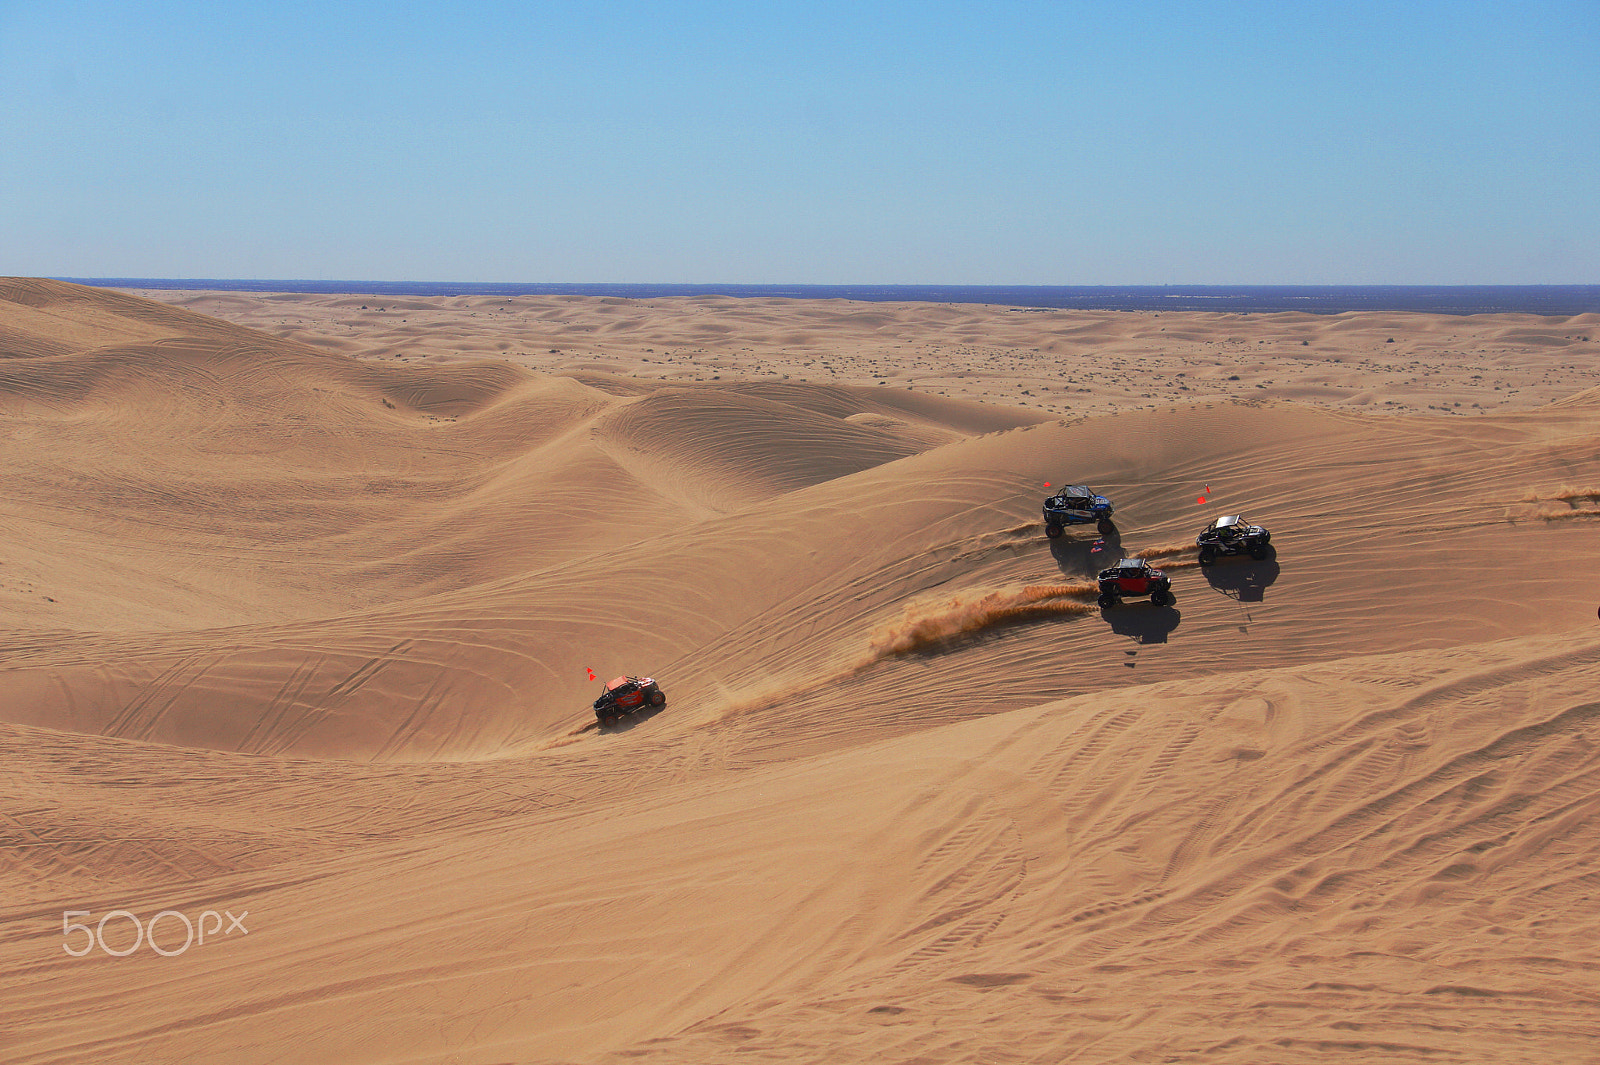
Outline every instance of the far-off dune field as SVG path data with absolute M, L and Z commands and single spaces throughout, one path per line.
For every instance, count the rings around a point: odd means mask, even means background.
M 718 1063 L 1590 1063 L 1600 1055 L 1600 316 L 1063 312 L 976 305 L 721 298 L 454 297 L 119 291 L 0 278 L 0 1062 L 711 1065 Z M 1040 503 L 1062 484 L 1088 484 L 1115 502 L 1115 528 L 1046 536 Z M 1095 574 L 1126 555 L 1164 567 L 1176 601 L 1098 604 Z M 1194 538 L 1214 518 L 1241 513 L 1271 530 L 1271 551 L 1199 565 Z M 667 700 L 601 727 L 591 704 L 617 675 L 656 677 Z

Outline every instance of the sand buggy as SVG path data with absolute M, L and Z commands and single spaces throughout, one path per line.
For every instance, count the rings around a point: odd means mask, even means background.
M 655 679 L 646 677 L 620 676 L 607 682 L 605 690 L 593 705 L 599 725 L 604 727 L 647 706 L 658 707 L 665 705 L 666 697 Z
M 1249 554 L 1251 558 L 1260 561 L 1269 555 L 1270 533 L 1263 527 L 1251 524 L 1241 515 L 1223 516 L 1210 523 L 1197 538 L 1200 565 L 1211 565 L 1217 558 L 1227 555 Z
M 1086 486 L 1071 484 L 1045 500 L 1043 506 L 1043 517 L 1046 535 L 1053 539 L 1060 537 L 1068 525 L 1095 523 L 1099 532 L 1103 535 L 1116 531 L 1111 519 L 1115 509 L 1109 499 Z
M 1101 607 L 1117 606 L 1125 596 L 1148 596 L 1152 604 L 1158 606 L 1167 605 L 1175 601 L 1170 589 L 1170 580 L 1163 571 L 1152 566 L 1145 560 L 1124 558 L 1113 566 L 1101 571 L 1098 577 L 1099 594 L 1098 602 Z

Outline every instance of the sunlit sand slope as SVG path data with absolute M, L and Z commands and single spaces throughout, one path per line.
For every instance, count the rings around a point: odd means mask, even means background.
M 8 1061 L 694 1062 L 739 1061 L 1589 1061 L 1599 1043 L 1595 855 L 1600 751 L 1599 393 L 1476 418 L 1398 417 L 1224 400 L 1066 421 L 889 388 L 783 381 L 656 382 L 591 370 L 553 377 L 500 362 L 381 365 L 77 286 L 18 281 L 0 289 L 10 358 L 0 362 L 4 545 L 0 552 L 0 832 L 8 858 L 0 916 L 0 1041 Z M 64 952 L 63 911 L 248 912 L 248 930 L 173 955 Z M 1037 504 L 1063 478 L 1089 482 L 1117 501 L 1118 532 L 1044 539 Z M 1100 609 L 1085 578 L 1124 553 L 1168 566 L 1178 601 Z M 664 711 L 597 732 L 589 673 L 652 672 L 670 695 Z M 1192 535 L 1209 518 L 1241 510 L 1272 528 L 1275 558 L 1195 565 Z M 104 929 L 113 950 L 133 941 L 121 917 Z
M 803 692 L 828 719 L 942 716 L 953 697 L 961 714 L 1110 685 L 1257 665 L 1562 630 L 1588 615 L 1596 568 L 1589 523 L 1546 521 L 1524 498 L 1539 483 L 1559 483 L 1591 450 L 1583 409 L 1475 424 L 1447 434 L 1427 424 L 1229 406 L 1052 424 L 970 439 L 772 497 L 797 467 L 797 437 L 772 443 L 772 464 L 759 464 L 762 431 L 737 462 L 717 454 L 730 407 L 712 396 L 699 467 L 657 460 L 676 477 L 635 477 L 598 457 L 514 461 L 467 493 L 406 515 L 405 536 L 380 526 L 366 540 L 388 553 L 341 577 L 357 588 L 365 569 L 433 580 L 422 595 L 328 618 L 94 639 L 30 635 L 10 658 L 8 721 L 261 754 L 372 758 L 483 757 L 564 734 L 593 691 L 586 672 L 666 671 L 685 704 L 678 722 L 725 715 L 775 692 Z M 1082 577 L 1117 554 L 1184 542 L 1200 518 L 1240 505 L 1277 527 L 1277 560 L 1178 571 L 1175 608 L 1081 613 L 1050 626 L 989 633 L 982 611 L 952 625 L 925 620 L 1012 589 Z M 1063 459 L 1120 500 L 1123 532 L 1095 550 L 1089 537 L 1048 544 L 1032 519 L 1042 487 Z M 739 482 L 761 500 L 733 513 L 686 520 L 690 499 L 733 498 L 719 469 L 769 470 Z M 894 450 L 853 428 L 833 440 L 810 432 L 822 465 Z M 573 444 L 578 453 L 641 448 L 604 415 Z M 662 447 L 683 447 L 690 435 L 662 422 Z M 1486 559 L 1503 559 L 1490 608 Z M 517 542 L 568 544 L 539 556 Z M 1574 553 L 1558 572 L 1536 560 Z M 623 410 L 662 413 L 644 397 Z M 1207 508 L 1190 495 L 1214 481 Z M 523 573 L 496 573 L 520 555 Z M 436 591 L 454 577 L 470 586 Z
M 759 1055 L 798 1061 L 1138 1060 L 1319 1061 L 1334 1053 L 1384 1060 L 1583 1061 L 1593 1048 L 1596 750 L 1600 750 L 1600 640 L 1534 637 L 1443 653 L 1413 653 L 1140 687 L 1057 702 L 800 760 L 743 761 L 736 731 L 665 745 L 630 733 L 627 753 L 576 752 L 557 763 L 486 764 L 470 778 L 440 770 L 320 779 L 294 763 L 229 764 L 198 783 L 157 748 L 77 747 L 77 795 L 146 805 L 163 834 L 238 870 L 218 871 L 192 856 L 113 890 L 81 868 L 71 908 L 248 912 L 249 935 L 217 938 L 178 957 L 65 957 L 58 915 L 45 905 L 10 914 L 5 986 L 12 1061 L 173 1060 L 213 1047 L 219 1060 L 732 1061 Z M 253 868 L 235 807 L 256 808 L 276 861 Z M 149 864 L 159 849 L 122 844 L 119 866 Z M 349 812 L 344 825 L 306 809 L 315 794 Z M 39 829 L 42 796 L 60 788 L 35 780 L 24 794 Z M 129 770 L 155 793 L 130 799 Z

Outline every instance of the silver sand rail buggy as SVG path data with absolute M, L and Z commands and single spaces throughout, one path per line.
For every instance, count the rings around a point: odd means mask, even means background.
M 1268 556 L 1271 535 L 1264 527 L 1251 524 L 1241 515 L 1228 515 L 1211 522 L 1197 538 L 1200 565 L 1210 565 L 1220 557 L 1232 555 L 1248 554 L 1252 559 L 1261 560 Z

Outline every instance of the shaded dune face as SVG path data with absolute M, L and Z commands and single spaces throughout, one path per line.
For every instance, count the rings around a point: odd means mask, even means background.
M 151 301 L 51 281 L 0 280 L 0 831 L 9 861 L 0 916 L 0 1023 L 12 1061 L 654 1061 L 1323 1060 L 1584 1061 L 1592 1053 L 1600 715 L 1598 391 L 1475 418 L 1402 416 L 1223 398 L 1072 420 L 888 387 L 815 381 L 650 379 L 614 365 L 542 371 L 500 360 L 366 360 Z M 252 931 L 176 957 L 63 953 L 61 911 L 199 912 L 250 910 Z M 908 311 L 758 302 L 727 324 L 825 348 L 830 336 L 909 329 Z M 658 307 L 620 302 L 583 310 L 616 334 L 717 341 L 720 301 Z M 1062 481 L 1090 484 L 1115 500 L 1117 529 L 1045 539 L 1039 502 Z M 1148 558 L 1171 575 L 1176 603 L 1096 606 L 1095 572 L 1123 556 Z M 1272 529 L 1273 556 L 1197 565 L 1192 538 L 1211 518 L 1240 512 Z M 594 676 L 655 675 L 669 704 L 602 731 L 593 726 Z M 1450 336 L 1438 318 L 1330 321 L 1320 333 Z M 972 313 L 931 307 L 929 330 L 979 330 Z M 1528 343 L 1576 327 L 1518 321 Z

